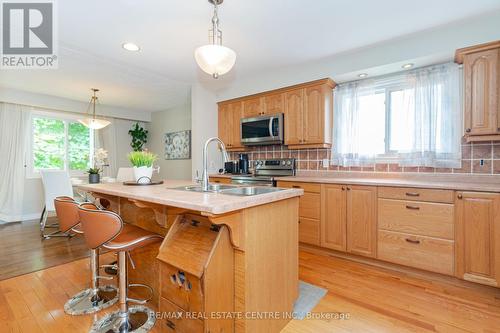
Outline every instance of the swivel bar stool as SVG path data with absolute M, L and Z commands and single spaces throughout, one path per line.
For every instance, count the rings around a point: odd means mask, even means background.
M 68 300 L 64 306 L 65 313 L 72 315 L 80 315 L 92 313 L 99 311 L 112 305 L 118 301 L 118 293 L 116 287 L 111 285 L 99 286 L 99 279 L 112 279 L 112 277 L 103 277 L 99 276 L 99 249 L 90 249 L 91 284 L 89 288 L 78 293 Z M 60 232 L 66 233 L 72 231 L 78 234 L 82 234 L 83 232 L 79 225 L 80 223 L 78 212 L 79 203 L 70 197 L 63 196 L 54 198 L 54 204 L 59 223 Z
M 119 284 L 119 310 L 108 314 L 94 323 L 90 331 L 91 333 L 110 332 L 148 332 L 154 325 L 156 319 L 154 311 L 143 305 L 148 301 L 133 299 L 128 297 L 128 286 L 142 286 L 151 289 L 150 287 L 143 285 L 138 285 L 128 284 L 127 275 L 127 256 L 128 252 L 133 250 L 163 240 L 162 236 L 152 233 L 131 225 L 124 224 L 120 216 L 114 212 L 95 209 L 92 205 L 82 204 L 79 208 L 79 216 L 85 239 L 88 247 L 94 249 L 101 247 L 118 252 Z M 129 307 L 128 302 L 138 303 L 142 305 Z

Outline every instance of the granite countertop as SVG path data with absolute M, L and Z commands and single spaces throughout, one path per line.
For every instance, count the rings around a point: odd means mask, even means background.
M 500 192 L 500 175 L 479 175 L 457 174 L 392 173 L 370 172 L 341 172 L 299 171 L 297 176 L 276 177 L 275 179 L 279 181 L 307 182 L 314 183 L 343 184 L 378 186 L 409 187 L 420 188 L 427 188 L 470 191 Z M 214 174 L 210 177 L 220 177 L 229 178 L 233 175 L 227 174 Z
M 390 173 L 373 173 L 355 172 L 323 173 L 303 172 L 296 176 L 276 178 L 281 181 L 307 182 L 316 183 L 346 184 L 357 185 L 385 186 L 402 187 L 427 188 L 455 190 L 470 191 L 500 192 L 500 176 L 490 175 L 474 175 L 452 174 L 412 174 Z
M 173 188 L 184 186 L 194 185 L 193 181 L 185 180 L 165 180 L 163 184 L 159 185 L 143 186 L 128 186 L 121 183 L 90 184 L 78 185 L 78 188 L 84 191 L 95 192 L 165 205 L 209 213 L 214 214 L 221 214 L 295 197 L 303 195 L 303 189 L 291 189 L 252 196 L 241 196 L 227 195 L 219 193 L 205 193 L 177 190 Z

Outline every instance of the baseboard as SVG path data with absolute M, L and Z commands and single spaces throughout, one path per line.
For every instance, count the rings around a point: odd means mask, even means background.
M 32 220 L 36 220 L 40 219 L 41 213 L 40 211 L 39 213 L 35 213 L 19 215 L 15 216 L 0 214 L 0 224 L 15 222 L 26 221 Z M 51 212 L 49 212 L 48 216 L 50 217 L 55 216 L 55 214 Z

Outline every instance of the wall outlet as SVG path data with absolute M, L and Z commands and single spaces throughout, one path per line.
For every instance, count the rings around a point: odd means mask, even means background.
M 322 166 L 323 168 L 327 168 L 329 164 L 329 160 L 327 159 L 323 159 L 322 162 Z

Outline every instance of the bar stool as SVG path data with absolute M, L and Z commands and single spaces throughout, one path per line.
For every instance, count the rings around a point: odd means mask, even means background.
M 146 287 L 153 291 L 149 286 L 134 284 L 128 284 L 127 267 L 127 256 L 129 252 L 137 248 L 161 241 L 163 237 L 134 226 L 124 224 L 120 216 L 114 212 L 108 211 L 98 210 L 87 204 L 82 204 L 79 208 L 79 212 L 80 220 L 87 246 L 94 249 L 101 247 L 118 252 L 119 284 L 119 310 L 108 314 L 94 323 L 90 331 L 91 333 L 110 332 L 147 332 L 153 327 L 156 320 L 155 312 L 147 307 L 143 306 L 148 300 L 141 300 L 133 299 L 128 297 L 128 286 L 141 286 Z M 128 302 L 138 303 L 142 305 L 129 307 Z
M 90 249 L 90 257 L 91 281 L 90 288 L 83 290 L 72 297 L 64 304 L 64 309 L 67 314 L 74 315 L 80 315 L 92 313 L 99 311 L 112 305 L 118 301 L 118 295 L 117 288 L 111 285 L 99 286 L 99 279 L 112 279 L 112 277 L 103 277 L 99 276 L 99 249 Z M 54 204 L 59 223 L 60 232 L 66 233 L 72 231 L 78 234 L 83 234 L 80 224 L 78 210 L 79 204 L 73 198 L 64 196 L 54 198 Z

